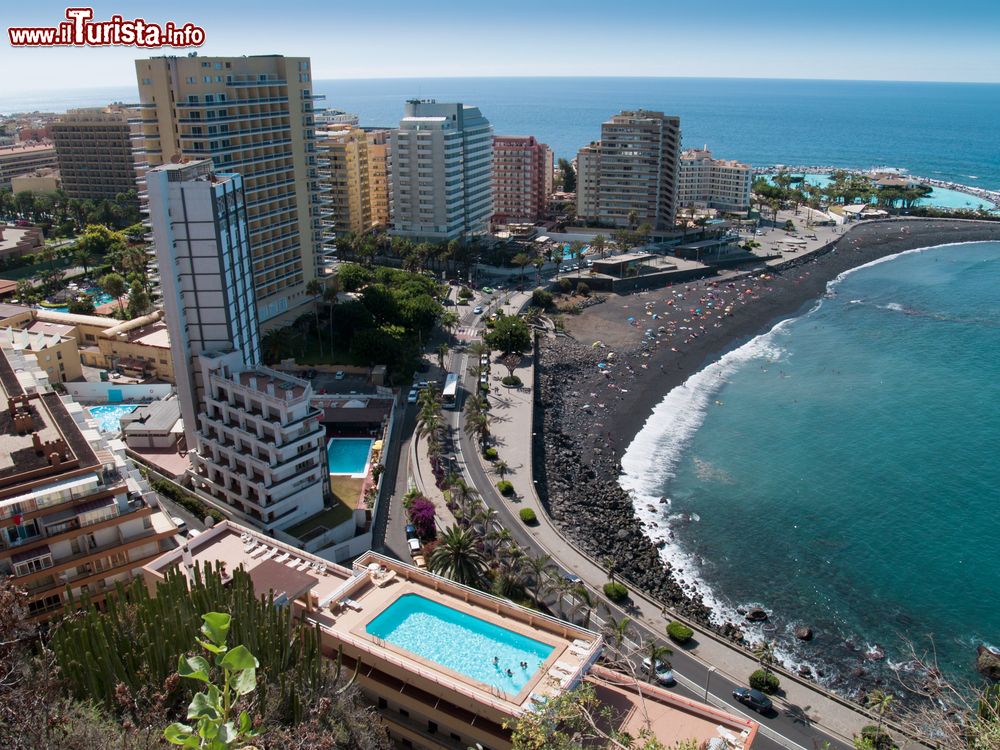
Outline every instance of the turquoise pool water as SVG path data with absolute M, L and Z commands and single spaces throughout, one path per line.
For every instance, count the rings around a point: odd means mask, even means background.
M 927 205 L 935 207 L 953 209 L 970 209 L 975 210 L 981 207 L 988 210 L 996 208 L 993 204 L 988 201 L 966 193 L 950 189 L 938 187 L 933 187 L 932 192 L 925 198 L 918 201 L 916 205 Z M 824 187 L 830 183 L 831 179 L 830 175 L 816 174 L 805 175 L 805 181 L 810 184 Z M 771 182 L 771 175 L 767 179 Z
M 365 627 L 367 633 L 473 679 L 512 694 L 518 693 L 531 679 L 541 665 L 553 651 L 553 647 L 416 594 L 402 595 Z M 521 662 L 527 662 L 526 670 L 520 666 Z
M 327 450 L 329 474 L 347 475 L 360 474 L 365 473 L 374 440 L 367 438 L 333 438 L 329 441 Z
M 95 307 L 99 307 L 115 300 L 113 296 L 98 290 L 86 290 L 88 295 L 92 297 Z M 69 312 L 69 307 L 67 306 L 45 308 L 57 312 Z
M 130 413 L 136 409 L 138 405 L 130 404 L 109 404 L 88 407 L 88 410 L 98 423 L 101 432 L 113 434 L 119 433 L 121 428 L 120 423 L 120 418 Z

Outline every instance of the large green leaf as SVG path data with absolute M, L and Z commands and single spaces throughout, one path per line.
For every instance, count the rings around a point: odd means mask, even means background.
M 210 666 L 205 658 L 199 656 L 187 657 L 179 656 L 178 672 L 180 676 L 201 681 L 207 683 L 209 682 L 209 674 Z
M 244 695 L 253 691 L 256 686 L 256 670 L 251 668 L 239 670 L 234 684 L 234 688 L 238 695 Z
M 238 645 L 227 653 L 220 664 L 228 671 L 233 671 L 249 669 L 255 669 L 260 666 L 258 661 L 244 645 Z
M 189 705 L 187 715 L 187 719 L 204 719 L 215 720 L 222 716 L 221 695 L 219 690 L 216 686 L 211 685 L 207 693 L 197 693 L 194 697 Z
M 207 641 L 200 639 L 196 639 L 196 642 L 207 650 L 216 655 L 224 653 L 228 650 L 227 646 L 217 646 Z
M 201 629 L 202 633 L 212 642 L 218 646 L 223 646 L 226 642 L 231 621 L 231 617 L 228 613 L 210 612 L 202 616 L 204 623 Z
M 164 733 L 165 739 L 172 744 L 179 745 L 188 745 L 190 740 L 194 739 L 197 744 L 197 737 L 194 735 L 192 727 L 176 722 L 165 728 Z

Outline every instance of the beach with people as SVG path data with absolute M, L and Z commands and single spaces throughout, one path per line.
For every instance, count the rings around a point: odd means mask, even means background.
M 568 537 L 627 584 L 644 590 L 681 614 L 738 641 L 744 640 L 747 622 L 713 618 L 711 604 L 683 570 L 674 569 L 663 552 L 672 542 L 673 529 L 657 528 L 653 510 L 635 508 L 633 498 L 620 485 L 622 456 L 666 394 L 724 355 L 786 319 L 806 313 L 827 291 L 827 285 L 845 271 L 909 250 L 952 243 L 1000 240 L 1000 223 L 971 221 L 906 218 L 857 224 L 825 248 L 768 269 L 732 272 L 702 280 L 623 296 L 612 295 L 565 319 L 566 336 L 545 339 L 540 346 L 536 388 L 534 468 L 540 495 L 557 524 Z

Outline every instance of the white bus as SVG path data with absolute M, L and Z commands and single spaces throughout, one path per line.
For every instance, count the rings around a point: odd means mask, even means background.
M 459 383 L 459 376 L 455 373 L 449 373 L 446 378 L 442 393 L 442 404 L 443 408 L 450 409 L 456 408 Z

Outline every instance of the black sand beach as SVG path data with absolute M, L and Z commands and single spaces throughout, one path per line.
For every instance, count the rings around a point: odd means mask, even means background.
M 799 314 L 825 293 L 828 282 L 847 270 L 905 250 L 957 242 L 1000 240 L 1000 223 L 947 220 L 898 219 L 854 226 L 826 252 L 778 270 L 759 272 L 737 280 L 721 277 L 625 296 L 611 296 L 577 316 L 566 316 L 568 337 L 541 344 L 536 384 L 534 465 L 540 496 L 563 531 L 584 550 L 599 560 L 611 558 L 624 579 L 693 619 L 708 624 L 708 607 L 675 580 L 635 516 L 630 498 L 618 485 L 621 455 L 666 393 L 726 352 L 769 329 L 780 320 Z M 719 629 L 738 641 L 742 636 L 737 622 Z M 645 314 L 648 302 L 656 303 L 657 319 Z M 653 328 L 652 343 L 643 348 L 644 333 Z

